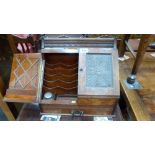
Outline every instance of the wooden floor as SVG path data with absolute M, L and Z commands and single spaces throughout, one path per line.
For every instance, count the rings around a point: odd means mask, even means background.
M 120 66 L 120 74 L 121 90 L 123 95 L 125 99 L 128 104 L 129 110 L 132 114 L 132 115 L 135 119 L 136 120 L 155 120 L 155 57 L 151 56 L 151 53 L 149 52 L 146 53 L 142 64 L 139 70 L 137 77 L 138 81 L 142 84 L 142 89 L 136 90 L 130 90 L 125 86 L 124 81 L 129 74 L 133 65 L 134 60 L 131 54 L 127 52 L 128 53 L 124 54 L 130 57 L 128 60 L 122 61 L 119 62 Z

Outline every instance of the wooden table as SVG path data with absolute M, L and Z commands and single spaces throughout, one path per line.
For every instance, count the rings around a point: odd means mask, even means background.
M 130 57 L 129 59 L 124 61 L 120 61 L 119 66 L 120 64 L 120 77 L 121 91 L 123 94 L 128 106 L 128 109 L 131 113 L 133 120 L 154 120 L 155 112 L 155 68 L 155 57 L 154 57 L 150 55 L 152 53 L 145 53 L 144 59 L 137 75 L 137 77 L 140 83 L 142 84 L 143 88 L 139 90 L 132 90 L 128 89 L 124 83 L 124 81 L 127 77 L 131 71 L 134 61 L 134 60 L 131 54 L 129 53 L 125 53 Z

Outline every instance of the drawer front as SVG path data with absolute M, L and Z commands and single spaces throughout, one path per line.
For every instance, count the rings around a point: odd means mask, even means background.
M 87 105 L 98 106 L 102 106 L 100 105 L 105 106 L 113 106 L 117 104 L 118 102 L 118 98 L 78 98 L 77 103 L 78 101 L 78 105 Z
M 112 114 L 114 107 L 115 106 L 61 106 L 63 107 L 57 106 L 52 106 L 49 104 L 40 104 L 40 107 L 41 113 L 57 114 L 70 115 L 74 113 L 78 112 L 84 115 L 112 115 Z

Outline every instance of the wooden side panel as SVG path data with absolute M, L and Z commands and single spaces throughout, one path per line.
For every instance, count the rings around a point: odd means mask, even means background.
M 6 94 L 4 98 L 5 101 L 10 102 L 22 102 L 31 103 L 39 101 L 40 95 L 41 95 L 39 90 L 41 89 L 41 82 L 42 82 L 41 78 L 43 75 L 43 65 L 42 58 L 40 53 L 32 53 L 28 54 L 15 54 L 13 60 L 10 80 L 9 87 L 6 92 Z
M 118 99 L 116 98 L 104 98 L 106 99 L 100 98 L 78 98 L 78 105 L 90 105 L 94 106 L 107 105 L 113 107 L 118 103 Z

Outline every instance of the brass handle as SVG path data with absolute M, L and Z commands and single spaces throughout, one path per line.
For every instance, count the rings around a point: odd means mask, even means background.
M 84 112 L 83 111 L 75 110 L 76 111 L 72 111 L 72 117 L 79 117 L 83 116 Z

